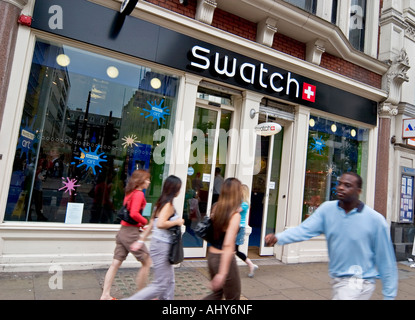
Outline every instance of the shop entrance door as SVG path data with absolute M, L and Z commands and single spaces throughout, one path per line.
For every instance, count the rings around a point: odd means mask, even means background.
M 258 136 L 255 159 L 255 169 L 253 179 L 251 198 L 251 207 L 249 223 L 252 231 L 249 242 L 249 247 L 259 247 L 259 255 L 265 256 L 268 255 L 273 255 L 273 247 L 266 247 L 264 239 L 266 234 L 271 233 L 275 233 L 277 224 L 277 216 L 284 214 L 284 207 L 279 205 L 279 200 L 282 196 L 285 200 L 287 189 L 287 185 L 281 184 L 281 166 L 283 149 L 284 131 L 284 123 L 275 121 L 282 126 L 281 132 L 274 136 Z M 266 122 L 265 117 L 260 117 L 259 123 Z
M 206 256 L 207 243 L 200 238 L 194 233 L 194 229 L 198 222 L 205 216 L 210 214 L 212 204 L 217 200 L 215 185 L 218 186 L 219 181 L 225 177 L 228 152 L 228 133 L 231 125 L 232 115 L 232 110 L 227 110 L 225 106 L 219 107 L 214 107 L 203 105 L 196 106 L 193 127 L 193 137 L 190 152 L 188 171 L 186 185 L 186 191 L 183 209 L 183 218 L 185 219 L 186 231 L 183 236 L 183 241 L 185 249 L 185 253 L 187 257 L 202 257 Z

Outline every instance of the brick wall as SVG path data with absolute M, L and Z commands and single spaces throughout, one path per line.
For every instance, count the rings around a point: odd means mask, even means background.
M 303 43 L 279 33 L 274 34 L 274 41 L 272 47 L 272 48 L 276 50 L 290 55 L 300 59 L 305 60 L 306 56 L 306 44 Z
M 187 6 L 182 6 L 184 5 L 180 4 L 179 0 L 143 0 L 145 1 L 172 11 L 186 16 L 194 19 L 195 17 L 197 1 L 195 0 L 189 0 Z
M 359 81 L 377 88 L 381 88 L 382 76 L 342 59 L 326 53 L 322 55 L 321 67 Z M 217 8 L 214 13 L 212 25 L 214 27 L 255 42 L 257 28 L 257 24 Z M 306 53 L 306 44 L 300 42 L 296 40 L 276 32 L 272 48 L 305 61 Z M 187 6 L 180 5 L 179 0 L 144 0 L 153 4 L 194 19 L 195 17 L 197 0 L 189 0 Z
M 324 68 L 362 82 L 368 84 L 377 88 L 381 88 L 382 80 L 382 76 L 372 72 L 359 66 L 353 64 L 345 60 L 326 53 L 325 52 L 322 56 L 320 67 Z
M 215 9 L 212 25 L 214 27 L 233 34 L 238 36 L 252 41 L 256 41 L 256 33 L 257 27 L 256 23 L 251 22 L 240 17 L 224 11 L 220 9 Z

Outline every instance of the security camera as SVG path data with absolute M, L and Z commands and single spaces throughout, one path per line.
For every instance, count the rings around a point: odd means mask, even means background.
M 187 6 L 188 4 L 188 0 L 179 0 L 179 1 L 182 5 Z

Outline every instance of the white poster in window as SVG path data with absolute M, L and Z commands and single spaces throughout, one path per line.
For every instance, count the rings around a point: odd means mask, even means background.
M 68 202 L 67 205 L 66 215 L 65 219 L 65 223 L 70 224 L 81 224 L 82 222 L 83 211 L 84 205 L 83 203 L 74 203 Z
M 203 173 L 202 182 L 210 182 L 211 178 L 211 176 L 212 175 L 208 174 Z
M 145 217 L 150 217 L 152 213 L 152 203 L 147 203 L 143 211 L 142 216 Z
M 274 181 L 270 181 L 269 184 L 269 188 L 270 190 L 274 190 L 275 188 L 275 182 Z

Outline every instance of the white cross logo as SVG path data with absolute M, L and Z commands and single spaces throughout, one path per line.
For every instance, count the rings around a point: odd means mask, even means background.
M 303 92 L 307 95 L 307 99 L 310 100 L 312 96 L 313 97 L 314 96 L 314 92 L 312 90 L 311 86 L 307 86 L 309 87 Z
M 316 91 L 316 87 L 307 83 L 304 83 L 303 90 L 303 94 L 302 98 L 305 100 L 312 102 L 315 102 Z

